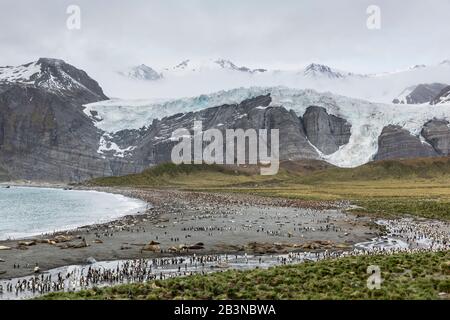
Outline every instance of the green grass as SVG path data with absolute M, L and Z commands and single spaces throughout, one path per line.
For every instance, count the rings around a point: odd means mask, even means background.
M 440 201 L 424 199 L 414 199 L 404 198 L 396 199 L 385 198 L 381 199 L 363 200 L 354 201 L 355 204 L 361 207 L 350 211 L 357 213 L 368 214 L 383 217 L 393 218 L 404 215 L 427 218 L 431 219 L 450 220 L 450 201 Z
M 316 201 L 348 200 L 361 207 L 354 212 L 392 218 L 406 215 L 450 220 L 450 158 L 436 158 L 377 162 L 351 169 L 336 168 L 313 163 L 303 165 L 290 163 L 282 168 L 278 175 L 266 177 L 255 174 L 254 170 L 239 170 L 215 166 L 176 166 L 169 164 L 158 166 L 141 174 L 119 177 L 98 179 L 90 182 L 91 185 L 114 186 L 126 186 L 144 188 L 174 188 L 199 191 L 230 192 Z M 443 299 L 450 299 L 450 252 L 441 253 L 398 254 L 390 256 L 363 256 L 277 267 L 267 270 L 229 271 L 200 276 L 193 276 L 146 283 L 100 288 L 74 293 L 54 293 L 42 299 Z M 366 285 L 367 277 L 366 269 L 370 264 L 381 267 L 383 282 L 380 290 L 369 290 Z
M 302 162 L 285 162 L 281 164 L 281 168 L 278 174 L 274 176 L 261 176 L 257 174 L 257 170 L 246 167 L 236 167 L 217 165 L 191 165 L 185 164 L 177 165 L 169 163 L 159 165 L 146 170 L 141 173 L 124 176 L 100 178 L 89 181 L 93 185 L 112 186 L 116 185 L 127 186 L 166 186 L 181 185 L 197 187 L 197 180 L 192 181 L 185 177 L 194 178 L 208 174 L 223 178 L 218 181 L 209 181 L 200 185 L 204 187 L 223 187 L 224 179 L 228 179 L 226 186 L 251 185 L 257 183 L 266 183 L 276 181 L 280 183 L 289 183 L 309 185 L 323 185 L 339 183 L 352 183 L 356 185 L 366 182 L 376 183 L 380 181 L 427 181 L 432 182 L 443 181 L 450 182 L 450 157 L 443 158 L 424 158 L 408 160 L 391 160 L 372 162 L 356 168 L 341 168 L 325 165 L 319 161 L 307 161 L 302 166 Z M 235 179 L 239 176 L 242 181 Z
M 192 276 L 152 282 L 95 289 L 73 293 L 55 293 L 42 297 L 42 299 L 199 299 L 443 299 L 449 299 L 450 289 L 450 252 L 439 252 L 437 253 L 428 253 L 349 257 L 338 259 L 315 262 L 309 262 L 297 265 L 273 267 L 267 270 L 258 269 L 249 271 L 231 271 L 209 274 L 205 276 Z M 379 290 L 369 290 L 366 285 L 368 276 L 366 272 L 369 265 L 376 265 L 380 267 L 383 281 Z
M 138 174 L 119 177 L 102 178 L 91 181 L 89 185 L 108 186 L 126 186 L 144 188 L 175 188 L 196 191 L 206 191 L 244 193 L 264 196 L 315 201 L 349 200 L 363 208 L 356 212 L 381 216 L 392 217 L 407 215 L 450 220 L 450 157 L 406 160 L 394 160 L 375 162 L 351 169 L 331 167 L 317 161 L 301 162 L 284 162 L 277 176 L 261 176 L 252 168 L 234 168 L 215 165 L 185 165 L 163 164 Z
M 445 178 L 450 179 L 450 157 L 442 157 L 440 158 L 422 158 L 403 160 L 388 160 L 373 162 L 354 168 L 343 168 L 333 167 L 315 173 L 303 179 L 304 182 L 315 183 L 320 183 L 338 181 L 372 181 L 389 179 L 394 180 L 429 179 Z

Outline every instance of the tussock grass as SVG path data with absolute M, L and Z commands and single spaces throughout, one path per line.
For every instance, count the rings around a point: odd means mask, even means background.
M 388 256 L 360 256 L 314 262 L 307 262 L 299 265 L 281 266 L 263 270 L 258 269 L 249 271 L 229 271 L 210 274 L 203 276 L 198 275 L 140 284 L 133 284 L 102 288 L 72 293 L 54 293 L 43 297 L 42 299 L 141 299 L 147 300 L 164 299 L 324 299 L 450 299 L 450 252 L 439 252 L 437 253 L 400 254 Z M 367 285 L 367 268 L 370 264 L 380 266 L 383 281 L 379 290 L 368 290 Z
M 177 165 L 170 163 L 165 163 L 146 170 L 141 173 L 117 177 L 108 177 L 91 180 L 87 184 L 93 186 L 119 186 L 142 187 L 160 187 L 199 188 L 208 188 L 216 186 L 224 187 L 225 186 L 252 184 L 259 181 L 268 181 L 273 179 L 273 177 L 269 178 L 254 174 L 255 170 L 245 170 L 248 168 L 236 168 L 227 166 L 215 165 L 191 165 L 185 164 Z M 276 177 L 275 180 L 280 181 L 281 177 Z

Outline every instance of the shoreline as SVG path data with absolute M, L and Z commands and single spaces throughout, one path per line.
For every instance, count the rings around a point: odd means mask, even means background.
M 141 283 L 154 280 L 162 280 L 193 275 L 201 275 L 228 270 L 241 270 L 264 269 L 285 265 L 295 265 L 310 261 L 316 262 L 329 259 L 339 259 L 351 256 L 360 256 L 387 255 L 401 253 L 410 254 L 446 252 L 450 249 L 449 236 L 450 225 L 441 221 L 424 221 L 420 222 L 405 218 L 398 220 L 378 220 L 377 224 L 386 227 L 386 234 L 381 237 L 376 237 L 368 242 L 355 244 L 349 251 L 342 248 L 330 248 L 326 250 L 303 250 L 298 248 L 288 252 L 276 253 L 247 253 L 247 251 L 230 253 L 205 253 L 199 254 L 186 252 L 175 255 L 161 255 L 157 257 L 103 261 L 92 259 L 87 263 L 74 265 L 69 265 L 46 271 L 40 275 L 27 276 L 8 280 L 0 279 L 0 286 L 7 289 L 3 293 L 3 299 L 21 299 L 34 298 L 53 292 L 72 292 L 83 290 L 135 283 Z M 57 280 L 52 282 L 52 277 Z
M 189 254 L 231 254 L 247 252 L 262 253 L 284 253 L 300 249 L 292 246 L 311 243 L 311 247 L 332 249 L 335 244 L 341 248 L 350 248 L 352 244 L 369 239 L 379 231 L 368 225 L 370 218 L 359 218 L 342 212 L 344 205 L 319 202 L 312 205 L 299 200 L 276 199 L 245 195 L 211 194 L 186 191 L 128 188 L 94 187 L 76 187 L 72 190 L 89 190 L 117 194 L 141 200 L 153 206 L 142 213 L 124 216 L 109 222 L 82 226 L 75 229 L 20 239 L 0 241 L 0 246 L 6 246 L 11 250 L 0 250 L 0 259 L 5 261 L 0 263 L 0 279 L 9 279 L 32 274 L 34 266 L 38 265 L 41 271 L 77 264 L 84 264 L 91 257 L 98 261 L 161 257 Z M 343 217 L 349 221 L 340 221 L 346 228 L 352 228 L 352 224 L 357 225 L 358 232 L 337 231 L 333 234 L 319 233 L 305 231 L 303 237 L 289 236 L 288 227 L 275 224 L 279 210 L 286 212 L 283 218 L 303 212 L 298 219 L 307 223 L 316 224 L 321 215 L 326 211 L 338 223 Z M 263 233 L 246 226 L 245 214 L 254 217 L 254 226 L 263 211 L 272 221 L 268 225 L 274 234 Z M 206 230 L 204 226 L 197 230 L 182 230 L 183 226 L 193 228 L 197 225 L 210 225 L 217 222 L 216 230 Z M 192 246 L 198 243 L 204 243 L 203 248 L 185 251 L 176 249 L 183 245 Z M 230 223 L 232 217 L 239 221 L 239 226 L 232 230 L 225 230 Z M 144 248 L 152 242 L 160 242 L 159 248 Z M 189 224 L 195 220 L 194 226 Z
M 70 291 L 74 290 L 73 283 L 83 284 L 91 275 L 85 272 L 92 269 L 94 273 L 107 275 L 120 269 L 127 275 L 127 265 L 139 266 L 138 271 L 127 280 L 133 282 L 194 274 L 214 272 L 230 268 L 230 263 L 239 269 L 262 268 L 269 263 L 273 266 L 289 263 L 300 263 L 304 261 L 315 261 L 318 256 L 341 258 L 349 255 L 368 254 L 386 254 L 398 252 L 419 252 L 448 250 L 450 224 L 441 221 L 404 218 L 392 220 L 378 220 L 345 212 L 348 207 L 348 203 L 312 202 L 238 194 L 209 193 L 171 190 L 102 187 L 98 188 L 81 187 L 77 189 L 114 193 L 152 203 L 153 207 L 142 214 L 125 216 L 111 222 L 84 226 L 74 230 L 54 233 L 50 236 L 18 241 L 10 241 L 10 250 L 0 250 L 0 283 L 3 287 L 40 279 L 59 278 L 60 271 L 69 281 L 62 287 Z M 26 298 L 30 292 L 22 286 L 17 290 L 21 293 L 15 296 L 11 286 L 4 297 L 8 299 Z M 97 285 L 106 286 L 124 284 L 107 278 Z M 199 269 L 194 261 L 210 261 Z M 38 277 L 33 276 L 36 265 L 39 269 Z M 9 243 L 0 240 L 0 247 Z
M 116 221 L 128 216 L 135 216 L 147 211 L 151 204 L 146 201 L 133 197 L 122 195 L 124 194 L 103 191 L 90 188 L 75 188 L 71 187 L 70 190 L 67 186 L 52 184 L 28 185 L 10 184 L 7 187 L 18 188 L 16 189 L 25 188 L 66 191 L 81 192 L 92 192 L 95 197 L 96 192 L 98 194 L 112 196 L 120 196 L 124 198 L 119 200 L 124 202 L 131 201 L 136 201 L 136 205 L 139 200 L 139 206 L 122 210 L 116 216 L 99 218 L 99 220 L 86 224 L 83 222 L 75 223 L 72 225 L 57 227 L 53 230 L 50 230 L 46 232 L 39 232 L 34 234 L 24 235 L 20 235 L 12 237 L 11 236 L 5 239 L 0 239 L 0 243 L 8 241 L 22 241 L 41 237 L 52 236 L 67 232 L 75 231 L 81 228 L 85 228 L 91 226 L 106 224 Z

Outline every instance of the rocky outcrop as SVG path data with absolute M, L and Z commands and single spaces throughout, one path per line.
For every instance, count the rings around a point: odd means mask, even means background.
M 416 86 L 409 88 L 405 89 L 404 93 L 399 97 L 393 100 L 393 103 L 397 104 L 401 103 L 402 104 L 415 104 L 430 103 L 439 93 L 444 88 L 448 86 L 446 84 L 438 83 L 432 83 L 430 84 L 420 84 Z M 405 93 L 410 92 L 407 94 Z
M 422 130 L 422 135 L 430 145 L 432 145 L 436 152 L 441 155 L 445 155 L 445 156 L 450 154 L 450 131 L 449 122 L 445 120 L 439 120 L 433 119 L 435 120 L 431 120 L 425 124 Z
M 351 126 L 346 120 L 330 114 L 324 108 L 316 106 L 308 107 L 302 118 L 281 106 L 273 106 L 270 95 L 265 95 L 246 100 L 238 104 L 229 104 L 205 109 L 195 112 L 177 114 L 157 120 L 138 130 L 125 130 L 110 134 L 95 127 L 93 120 L 83 112 L 78 99 L 74 99 L 74 95 L 68 95 L 34 85 L 3 83 L 0 87 L 0 168 L 4 168 L 7 176 L 16 179 L 77 182 L 101 176 L 122 175 L 139 172 L 150 166 L 171 161 L 171 150 L 177 142 L 171 138 L 174 131 L 183 127 L 191 131 L 195 121 L 202 120 L 204 130 L 215 128 L 220 130 L 226 138 L 226 129 L 279 129 L 280 149 L 280 160 L 321 159 L 320 152 L 331 155 L 348 142 L 351 134 Z M 384 128 L 378 140 L 378 153 L 374 156 L 374 160 L 419 157 L 429 157 L 448 154 L 450 135 L 447 121 L 433 120 L 425 124 L 422 133 L 426 143 L 401 127 L 391 125 Z M 109 151 L 100 152 L 100 144 L 102 140 L 107 142 Z M 125 152 L 114 152 L 115 148 Z
M 20 84 L 40 88 L 58 95 L 62 96 L 65 100 L 69 100 L 80 105 L 84 104 L 108 99 L 97 82 L 88 76 L 86 72 L 75 67 L 59 59 L 41 58 L 38 61 L 15 67 L 4 67 L 0 68 L 0 83 L 5 84 Z
M 450 102 L 450 86 L 446 86 L 448 87 L 443 88 L 440 92 L 431 102 L 432 105 L 434 105 L 442 103 L 446 103 Z
M 438 156 L 438 154 L 431 145 L 422 142 L 419 137 L 414 136 L 408 131 L 399 126 L 389 125 L 383 129 L 378 141 L 378 151 L 373 160 L 398 159 L 402 159 L 420 157 L 429 157 Z
M 7 171 L 4 169 L 0 167 L 0 182 L 9 181 L 10 179 L 10 177 Z
M 32 66 L 28 64 L 17 69 L 23 73 L 13 73 L 18 79 L 11 83 L 9 78 L 4 78 L 0 85 L 0 167 L 4 167 L 11 179 L 40 180 L 60 182 L 77 182 L 96 177 L 135 172 L 134 165 L 122 159 L 109 158 L 98 153 L 99 141 L 103 132 L 96 128 L 91 119 L 82 112 L 82 103 L 107 99 L 96 81 L 92 80 L 85 72 L 67 64 L 60 60 L 41 59 Z
M 304 76 L 309 77 L 322 77 L 331 79 L 335 79 L 344 78 L 349 75 L 352 75 L 349 73 L 344 74 L 331 68 L 328 66 L 320 64 L 312 63 L 305 68 L 303 72 Z
M 328 114 L 325 108 L 314 106 L 308 108 L 303 116 L 302 120 L 306 135 L 310 142 L 315 146 L 323 153 L 328 155 L 337 151 L 340 146 L 347 144 L 351 135 L 351 125 L 344 119 Z
M 15 179 L 59 181 L 78 181 L 95 176 L 112 174 L 107 164 L 96 152 L 98 142 L 100 134 L 87 117 L 83 117 L 81 111 L 77 105 L 73 105 L 70 101 L 64 100 L 58 95 L 39 88 L 19 85 L 14 85 L 7 90 L 0 94 L 1 133 L 0 146 L 0 162 Z
M 36 63 L 40 68 L 40 72 L 32 75 L 30 79 L 34 82 L 35 86 L 45 88 L 57 93 L 63 94 L 64 96 L 81 105 L 86 103 L 95 102 L 108 99 L 99 85 L 95 80 L 88 76 L 86 72 L 58 59 L 41 58 Z

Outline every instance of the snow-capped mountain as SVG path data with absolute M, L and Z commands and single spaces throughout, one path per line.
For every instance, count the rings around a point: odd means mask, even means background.
M 438 95 L 447 85 L 440 83 L 433 83 L 429 84 L 421 84 L 409 87 L 404 90 L 398 97 L 393 100 L 393 103 L 398 104 L 416 104 L 429 103 L 433 101 Z
M 181 127 L 190 128 L 194 120 L 203 119 L 208 128 L 280 128 L 281 160 L 321 159 L 341 167 L 354 167 L 373 160 L 450 155 L 450 88 L 444 87 L 434 105 L 420 104 L 398 104 L 373 102 L 335 93 L 341 91 L 364 95 L 368 92 L 391 89 L 383 94 L 389 95 L 397 88 L 409 82 L 419 88 L 418 83 L 440 83 L 441 78 L 448 78 L 450 65 L 443 63 L 431 66 L 413 68 L 388 74 L 362 76 L 339 71 L 340 76 L 328 76 L 334 69 L 323 67 L 310 68 L 316 74 L 307 76 L 298 71 L 280 71 L 252 72 L 236 70 L 236 65 L 223 61 L 197 67 L 189 61 L 178 67 L 184 69 L 168 71 L 162 81 L 128 81 L 159 93 L 166 84 L 171 89 L 169 99 L 133 100 L 113 99 L 108 101 L 100 86 L 82 70 L 56 59 L 40 59 L 35 62 L 15 67 L 0 67 L 0 132 L 4 133 L 0 138 L 0 165 L 13 177 L 20 179 L 53 179 L 57 181 L 78 181 L 98 176 L 120 175 L 142 171 L 149 166 L 170 160 L 171 133 Z M 230 86 L 234 89 L 176 99 L 188 78 L 203 91 L 213 89 L 212 83 L 222 88 Z M 251 83 L 279 80 L 296 80 L 294 89 L 284 86 L 257 86 L 236 88 L 241 82 L 247 85 L 252 78 Z M 328 92 L 305 88 L 320 87 Z M 434 81 L 416 81 L 430 78 Z M 121 79 L 127 78 L 114 73 Z
M 258 73 L 262 73 L 267 71 L 267 69 L 259 68 L 254 68 L 254 69 L 244 66 L 239 66 L 227 59 L 218 58 L 220 59 L 208 59 L 204 60 L 196 61 L 189 59 L 184 60 L 172 67 L 165 67 L 163 73 L 163 74 L 168 75 L 172 72 L 197 72 L 222 71 L 233 71 L 247 73 L 251 74 Z
M 313 63 L 309 65 L 303 70 L 303 75 L 306 77 L 323 77 L 331 79 L 336 79 L 345 78 L 349 76 L 354 76 L 354 74 L 347 72 L 337 70 L 325 65 Z
M 267 71 L 267 69 L 259 68 L 255 69 L 251 69 L 247 67 L 243 66 L 239 67 L 229 60 L 221 59 L 218 60 L 214 62 L 224 69 L 232 70 L 237 71 L 251 73 L 251 74 L 256 73 L 262 73 Z
M 424 64 L 417 64 L 412 66 L 408 69 L 416 69 L 424 68 L 428 67 Z
M 54 181 L 77 181 L 112 173 L 111 164 L 117 162 L 116 158 L 111 162 L 97 153 L 99 141 L 102 133 L 83 112 L 83 104 L 107 99 L 98 83 L 81 70 L 60 60 L 43 59 L 16 67 L 5 67 L 0 69 L 0 166 L 6 170 L 11 178 L 16 179 Z
M 267 68 L 252 68 L 245 66 L 239 66 L 233 62 L 227 59 L 220 58 L 218 59 L 212 59 L 200 61 L 184 60 L 173 67 L 167 67 L 163 70 L 165 74 L 169 75 L 171 71 L 195 72 L 222 71 L 233 71 L 251 74 L 265 73 L 276 74 L 284 73 L 287 74 L 296 74 L 308 77 L 321 77 L 333 79 L 338 78 L 343 78 L 354 75 L 356 74 L 335 69 L 325 65 L 313 63 L 304 68 L 300 68 L 297 70 L 271 70 Z
M 144 64 L 139 65 L 131 67 L 128 69 L 124 71 L 119 71 L 119 75 L 120 74 L 131 79 L 137 80 L 152 81 L 159 80 L 163 78 L 163 74 L 159 73 L 152 68 Z
M 358 166 L 373 160 L 379 150 L 379 140 L 382 133 L 386 130 L 391 134 L 400 136 L 391 141 L 402 143 L 402 139 L 409 139 L 415 142 L 410 144 L 405 142 L 405 146 L 417 144 L 410 152 L 413 157 L 415 150 L 422 148 L 422 142 L 421 132 L 426 123 L 435 119 L 443 121 L 450 121 L 450 105 L 443 104 L 425 109 L 422 105 L 398 105 L 375 103 L 334 94 L 330 93 L 321 93 L 314 90 L 305 90 L 282 87 L 255 87 L 236 89 L 190 98 L 171 100 L 163 102 L 147 102 L 142 101 L 138 103 L 115 100 L 86 105 L 85 113 L 91 117 L 99 129 L 115 134 L 120 131 L 138 129 L 150 125 L 154 120 L 179 114 L 177 118 L 181 118 L 185 115 L 204 110 L 217 106 L 238 104 L 244 100 L 260 96 L 271 95 L 270 107 L 282 106 L 287 110 L 293 110 L 298 117 L 302 117 L 310 106 L 318 106 L 325 109 L 328 114 L 346 120 L 351 126 L 351 135 L 348 142 L 333 153 L 329 154 L 320 153 L 320 158 L 338 166 L 347 167 Z M 98 114 L 98 119 L 92 118 L 92 113 Z M 244 115 L 236 115 L 236 119 Z
M 85 71 L 78 69 L 62 60 L 46 58 L 41 58 L 37 61 L 14 67 L 10 66 L 6 67 L 0 67 L 0 83 L 12 83 L 32 86 L 45 89 L 57 93 L 69 95 L 76 97 L 80 97 L 84 103 L 91 101 L 105 100 L 109 99 L 104 95 L 102 90 L 96 81 L 89 77 Z

